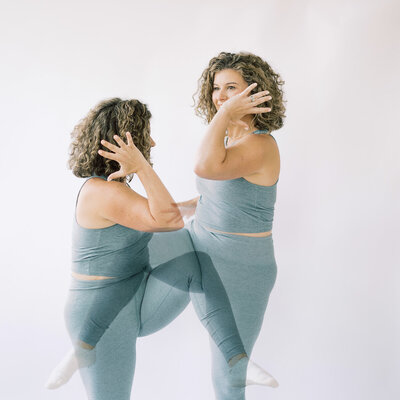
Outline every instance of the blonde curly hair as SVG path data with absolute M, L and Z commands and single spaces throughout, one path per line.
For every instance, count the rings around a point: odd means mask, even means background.
M 127 100 L 123 100 L 119 98 L 112 98 L 103 101 L 90 110 L 86 117 L 81 120 L 75 127 L 71 135 L 72 141 L 70 147 L 68 166 L 76 177 L 89 177 L 94 175 L 103 176 L 107 176 L 114 172 L 119 170 L 119 165 L 116 161 L 107 159 L 99 155 L 98 151 L 101 147 L 101 140 L 105 140 L 111 143 L 114 143 L 113 135 L 119 135 L 126 143 L 126 132 L 130 132 L 134 143 L 151 165 L 150 158 L 151 143 L 150 132 L 150 122 L 151 114 L 146 105 L 135 99 Z M 123 178 L 118 180 L 122 182 L 130 181 L 133 175 Z
M 212 99 L 215 73 L 227 69 L 231 69 L 239 72 L 248 85 L 256 82 L 257 86 L 251 93 L 268 90 L 272 98 L 272 100 L 259 106 L 264 107 L 266 106 L 272 108 L 271 112 L 254 115 L 254 124 L 257 129 L 271 132 L 282 127 L 285 114 L 285 108 L 282 87 L 284 83 L 279 74 L 275 73 L 267 62 L 261 58 L 253 54 L 244 52 L 236 53 L 221 52 L 219 55 L 211 59 L 208 66 L 203 72 L 198 82 L 198 89 L 194 97 L 197 95 L 198 99 L 195 103 L 195 111 L 197 115 L 203 118 L 210 123 L 217 111 Z

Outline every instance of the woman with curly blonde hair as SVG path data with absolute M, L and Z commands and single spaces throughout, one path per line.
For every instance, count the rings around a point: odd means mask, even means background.
M 146 106 L 137 100 L 123 100 L 116 98 L 100 102 L 76 127 L 72 134 L 69 166 L 77 177 L 86 178 L 78 194 L 73 230 L 72 251 L 72 280 L 65 311 L 66 323 L 74 348 L 56 368 L 47 383 L 47 388 L 54 389 L 67 382 L 79 367 L 89 399 L 129 400 L 135 366 L 135 345 L 137 337 L 147 335 L 161 329 L 179 315 L 191 299 L 199 317 L 225 358 L 233 385 L 243 385 L 242 372 L 247 356 L 240 338 L 224 288 L 207 254 L 194 251 L 188 231 L 184 229 L 181 214 L 173 199 L 150 164 L 150 150 L 155 144 L 150 135 L 150 113 Z M 126 184 L 136 174 L 144 186 L 148 198 L 138 194 Z M 101 150 L 101 144 L 110 151 Z
M 283 82 L 266 61 L 251 53 L 231 53 L 223 52 L 210 60 L 200 79 L 196 112 L 210 124 L 200 146 L 195 169 L 200 197 L 181 203 L 195 215 L 190 228 L 191 237 L 196 250 L 206 252 L 210 257 L 226 289 L 243 343 L 247 354 L 251 354 L 253 347 L 261 328 L 269 297 L 276 278 L 276 265 L 271 231 L 280 167 L 280 159 L 277 144 L 271 133 L 282 127 L 285 109 L 282 88 Z M 235 387 L 229 380 L 229 371 L 218 348 L 211 342 L 213 381 L 217 400 L 244 400 L 246 390 L 242 387 Z M 270 377 L 265 384 L 274 387 L 279 384 Z

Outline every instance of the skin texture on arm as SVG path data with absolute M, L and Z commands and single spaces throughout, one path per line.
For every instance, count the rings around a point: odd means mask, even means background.
M 271 98 L 266 91 L 257 93 L 249 97 L 248 95 L 256 85 L 252 84 L 238 94 L 225 101 L 218 110 L 210 124 L 199 150 L 195 168 L 195 172 L 198 176 L 209 179 L 223 180 L 236 178 L 251 175 L 260 171 L 265 165 L 265 158 L 268 151 L 268 142 L 264 135 L 246 135 L 232 146 L 226 149 L 224 143 L 224 139 L 226 131 L 236 124 L 236 130 L 251 125 L 251 115 L 270 111 L 270 109 L 258 106 Z M 248 122 L 246 125 L 242 118 Z
M 113 152 L 99 151 L 100 156 L 117 161 L 120 165 L 120 170 L 113 173 L 108 177 L 108 182 L 98 178 L 91 179 L 84 187 L 77 204 L 77 219 L 93 228 L 111 226 L 113 222 L 133 229 L 152 232 L 157 231 L 167 231 L 181 229 L 184 225 L 182 217 L 174 200 L 153 169 L 133 143 L 131 135 L 127 132 L 127 145 L 118 136 L 114 136 L 114 140 L 118 143 L 119 147 L 103 140 L 101 144 Z M 122 177 L 135 172 L 142 183 L 148 198 L 141 196 L 123 183 L 119 182 L 112 182 L 112 179 Z
M 249 135 L 236 142 L 228 148 L 224 149 L 224 158 L 222 162 L 207 163 L 199 161 L 195 167 L 195 172 L 198 176 L 206 179 L 221 180 L 228 180 L 246 176 L 250 176 L 258 173 L 265 169 L 268 157 L 274 150 L 267 138 L 262 135 Z M 223 144 L 223 138 L 221 142 Z
M 178 208 L 174 203 L 170 203 L 165 204 L 163 209 L 159 208 L 158 213 L 162 218 L 155 219 L 148 200 L 123 183 L 114 181 L 108 182 L 100 178 L 93 178 L 86 183 L 79 197 L 76 212 L 78 223 L 82 226 L 90 229 L 103 228 L 115 224 L 119 224 L 129 228 L 147 232 L 168 231 L 176 230 L 182 228 L 184 224 Z

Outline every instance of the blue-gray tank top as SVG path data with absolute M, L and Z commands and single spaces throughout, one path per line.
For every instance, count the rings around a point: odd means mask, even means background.
M 252 183 L 241 177 L 236 179 L 228 180 L 211 180 L 198 177 L 196 179 L 197 188 L 200 196 L 196 210 L 195 218 L 203 225 L 210 228 L 226 232 L 249 233 L 255 233 L 266 232 L 272 230 L 274 213 L 274 207 L 276 200 L 277 186 L 278 180 L 273 186 L 265 186 Z
M 77 273 L 87 275 L 115 277 L 116 278 L 126 278 L 142 272 L 149 267 L 149 258 L 148 243 L 152 237 L 152 233 L 139 231 L 117 224 L 105 228 L 93 229 L 84 228 L 77 223 L 76 216 L 74 214 L 72 244 L 72 270 Z M 99 177 L 105 179 L 105 177 Z

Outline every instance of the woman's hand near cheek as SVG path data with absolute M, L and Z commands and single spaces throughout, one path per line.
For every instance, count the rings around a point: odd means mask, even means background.
M 148 163 L 141 152 L 136 147 L 133 142 L 131 134 L 128 131 L 126 134 L 127 140 L 126 144 L 119 136 L 115 135 L 114 139 L 120 147 L 114 145 L 104 140 L 101 141 L 101 144 L 113 152 L 108 152 L 100 149 L 98 152 L 101 156 L 118 162 L 120 166 L 120 170 L 109 175 L 108 181 L 119 178 L 121 178 L 133 173 L 137 173 L 142 167 Z
M 268 91 L 263 91 L 250 95 L 250 93 L 257 85 L 255 82 L 247 87 L 244 91 L 224 102 L 220 109 L 221 112 L 225 112 L 229 117 L 231 123 L 235 125 L 240 125 L 248 128 L 247 124 L 240 120 L 246 115 L 253 114 L 267 113 L 266 112 L 271 112 L 271 108 L 267 107 L 257 107 L 261 104 L 272 99 L 271 95 L 270 97 Z

